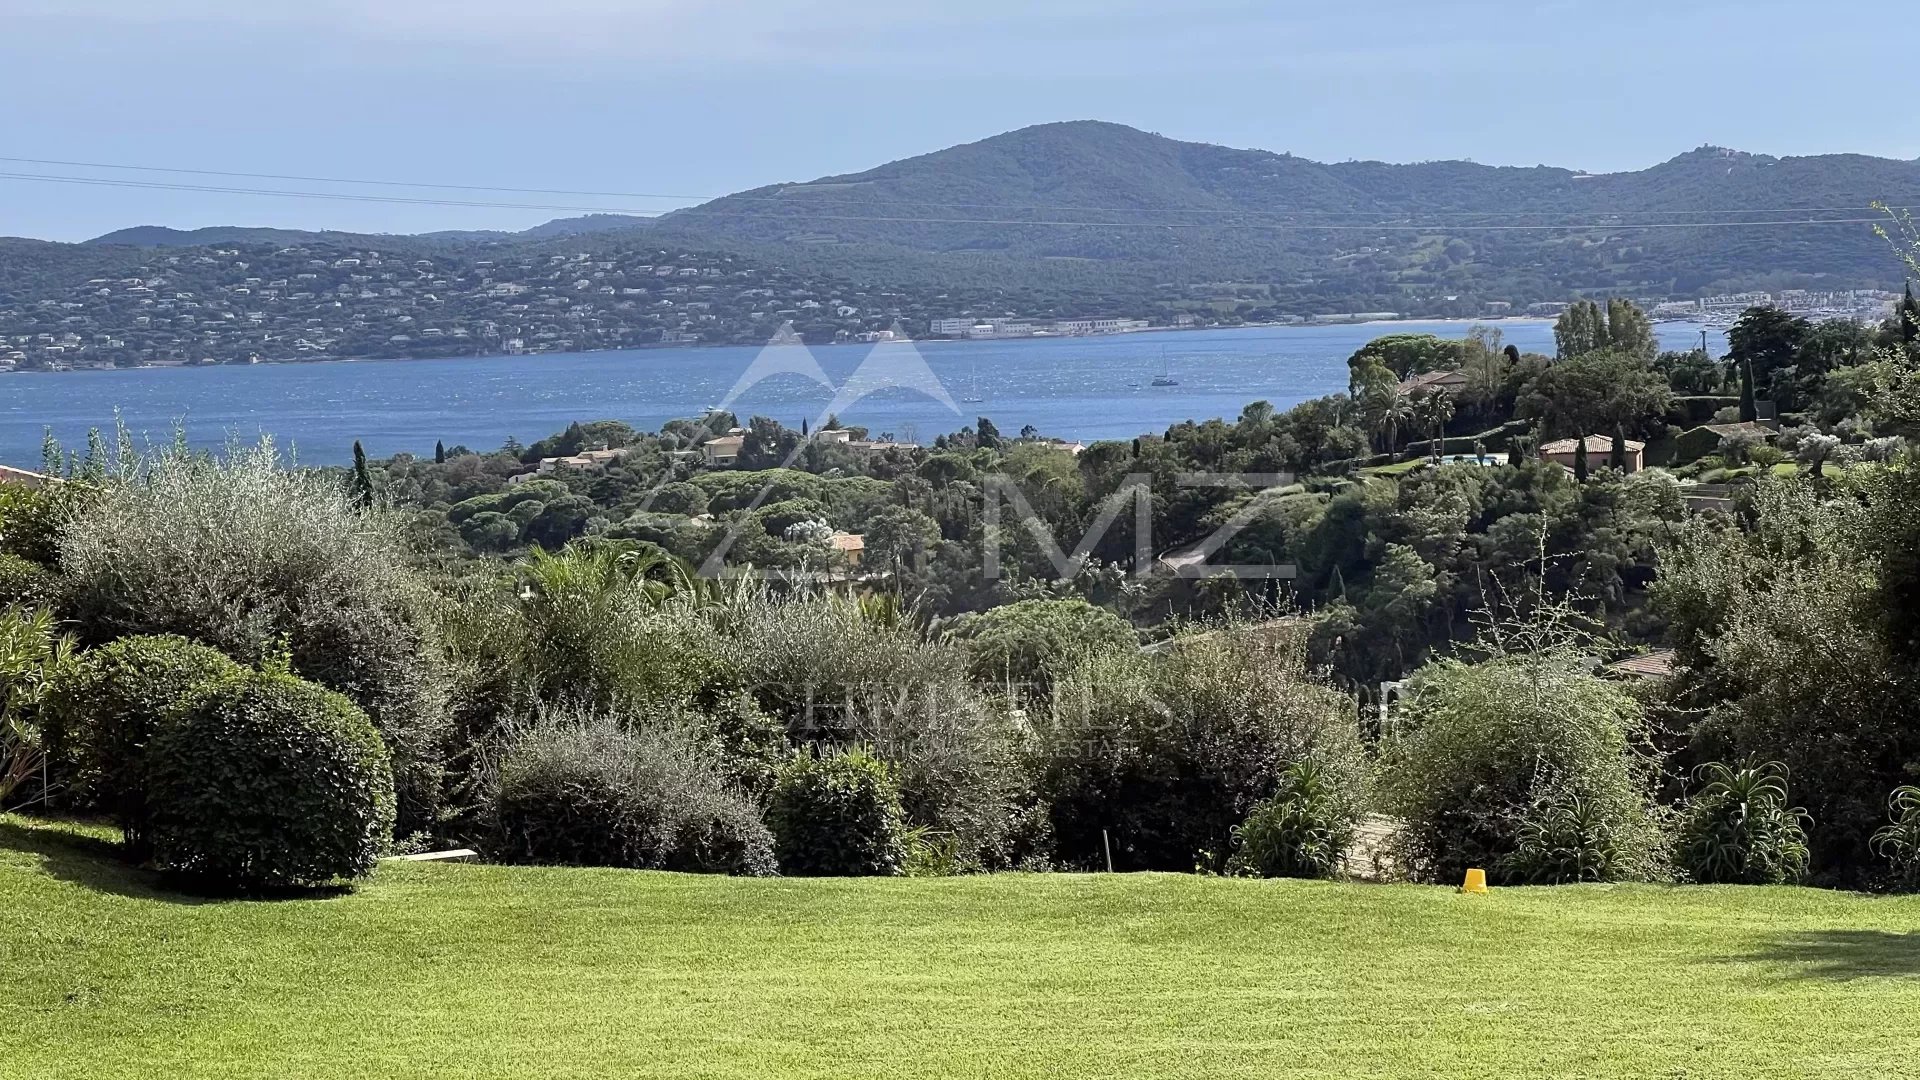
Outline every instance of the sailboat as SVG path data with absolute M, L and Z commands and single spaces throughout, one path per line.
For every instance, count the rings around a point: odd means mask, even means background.
M 966 395 L 961 398 L 961 402 L 971 404 L 984 402 L 984 400 L 979 391 L 977 369 L 977 359 L 971 361 L 969 383 Z
M 1177 380 L 1171 378 L 1170 366 L 1166 358 L 1164 347 L 1162 353 L 1162 372 L 1151 381 L 1151 385 L 1155 387 L 1165 387 L 1179 385 Z

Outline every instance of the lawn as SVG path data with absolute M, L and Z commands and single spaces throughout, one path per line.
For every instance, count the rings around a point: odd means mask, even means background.
M 669 1077 L 1182 1077 L 1405 1076 L 1838 1077 L 1912 1075 L 1920 986 L 1920 902 L 1804 890 L 1629 887 L 1502 889 L 1478 898 L 1439 888 L 1226 880 L 1170 875 L 1022 875 L 920 880 L 730 880 L 632 872 L 393 864 L 351 895 L 264 902 L 199 902 L 165 893 L 115 863 L 97 834 L 0 819 L 0 1076 L 28 1078 Z

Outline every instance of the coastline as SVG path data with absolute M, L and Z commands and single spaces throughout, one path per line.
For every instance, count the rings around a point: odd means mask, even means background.
M 665 350 L 698 350 L 763 347 L 744 343 L 677 343 L 569 350 L 563 352 L 479 353 L 428 356 L 328 357 L 263 359 L 248 363 L 170 364 L 60 370 L 13 368 L 0 374 L 63 375 L 85 373 L 112 373 L 151 370 L 193 370 L 215 368 L 276 367 L 300 365 L 445 361 L 462 360 L 515 359 L 547 355 L 570 356 L 628 352 L 637 353 Z M 1065 336 L 1040 335 L 998 338 L 908 338 L 903 340 L 916 346 L 1040 340 L 1090 341 L 1161 333 L 1226 332 L 1261 329 L 1304 330 L 1337 327 L 1385 327 L 1413 324 L 1469 327 L 1484 325 L 1553 323 L 1552 319 L 1541 317 L 1447 318 L 1412 317 L 1386 320 L 1307 322 L 1260 322 L 1226 326 L 1156 327 L 1112 333 Z M 811 348 L 837 348 L 883 344 L 848 341 L 807 346 Z

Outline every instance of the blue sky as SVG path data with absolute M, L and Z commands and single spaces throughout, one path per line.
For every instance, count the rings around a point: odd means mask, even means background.
M 354 178 L 703 196 L 857 169 L 1033 123 L 1094 117 L 1197 140 L 1291 152 L 1322 160 L 1452 158 L 1610 170 L 1641 168 L 1706 143 L 1777 155 L 1852 152 L 1911 158 L 1920 155 L 1920 85 L 1911 51 L 1920 21 L 1901 0 L 1812 4 L 1560 0 L 1544 3 L 1372 0 L 1349 4 L 1209 1 L 932 4 L 843 0 L 840 4 L 671 0 L 0 0 L 0 154 L 16 157 Z M 0 234 L 71 240 L 134 224 L 245 224 L 372 231 L 524 227 L 563 213 L 541 210 L 384 205 L 0 180 Z M 437 197 L 661 209 L 687 201 L 442 193 Z M 0 170 L 239 186 L 268 183 L 0 163 Z M 304 190 L 374 191 L 281 182 Z

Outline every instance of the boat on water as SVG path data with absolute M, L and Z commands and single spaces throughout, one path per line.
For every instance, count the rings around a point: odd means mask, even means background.
M 970 369 L 969 383 L 965 395 L 960 399 L 962 403 L 971 404 L 983 403 L 984 399 L 979 390 L 977 367 L 977 360 L 972 362 Z
M 1153 378 L 1150 385 L 1154 387 L 1167 387 L 1179 385 L 1178 381 L 1171 376 L 1170 364 L 1167 360 L 1165 351 L 1163 347 L 1162 352 L 1162 370 L 1157 376 Z

